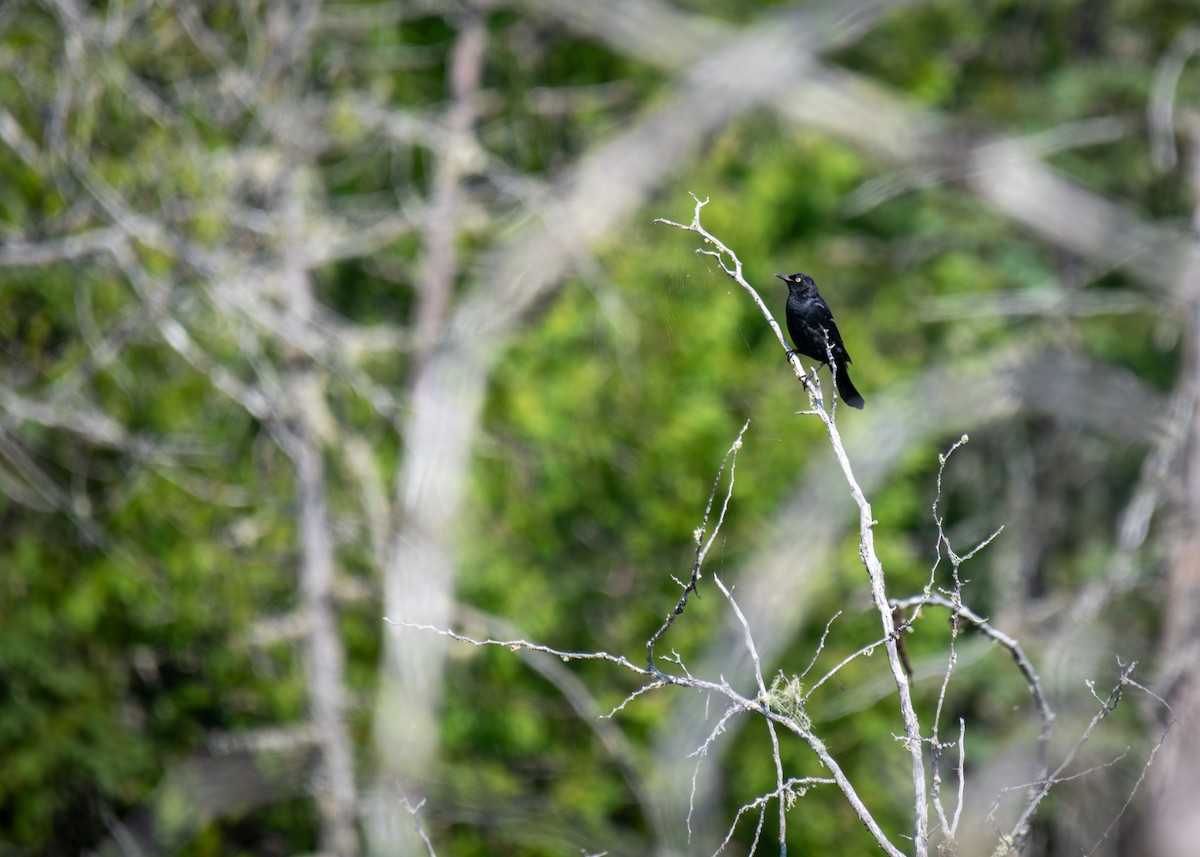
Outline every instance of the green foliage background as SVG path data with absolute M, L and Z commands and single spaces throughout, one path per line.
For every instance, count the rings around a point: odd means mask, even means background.
M 783 303 L 774 272 L 813 273 L 836 311 L 868 404 L 934 365 L 955 367 L 995 350 L 1067 345 L 1164 393 L 1176 379 L 1182 324 L 1168 312 L 930 319 L 929 302 L 952 296 L 1058 288 L 1083 264 L 994 213 L 952 181 L 921 188 L 856 214 L 846 200 L 889 169 L 837 140 L 787 126 L 760 110 L 726 128 L 539 310 L 495 368 L 460 541 L 461 601 L 516 626 L 521 636 L 566 649 L 607 649 L 635 659 L 676 598 L 720 456 L 750 418 L 732 511 L 709 564 L 737 581 L 807 466 L 829 454 L 817 422 L 793 415 L 806 404 L 757 310 L 680 232 L 650 223 L 656 215 L 687 220 L 691 191 L 710 198 L 705 225 L 737 251 L 776 313 Z M 135 319 L 144 298 L 106 256 L 0 268 L 0 350 L 5 390 L 30 399 L 69 388 L 136 438 L 171 452 L 171 465 L 3 410 L 0 496 L 0 854 L 72 854 L 100 846 L 180 760 L 212 752 L 214 737 L 301 723 L 305 710 L 304 674 L 294 645 L 252 643 L 256 624 L 296 607 L 291 469 L 264 429 Z M 1025 135 L 1100 116 L 1127 123 L 1119 139 L 1053 155 L 1055 169 L 1154 218 L 1183 221 L 1190 205 L 1180 174 L 1151 169 L 1143 117 L 1156 65 L 1177 33 L 1197 19 L 1194 2 L 918 3 L 896 11 L 831 60 L 873 78 L 962 127 Z M 186 34 L 172 4 L 152 4 L 107 59 L 88 54 L 94 88 L 56 133 L 49 118 L 66 52 L 54 6 L 17 0 L 0 11 L 0 106 L 38 145 L 86 150 L 91 169 L 137 204 L 179 201 L 178 226 L 213 248 L 239 240 L 222 207 L 235 178 L 212 168 L 223 152 L 269 136 L 250 110 L 225 116 L 189 89 L 219 73 Z M 611 756 L 558 690 L 505 649 L 454 653 L 427 826 L 442 855 L 647 853 L 652 829 Z M 956 545 L 1009 523 L 1004 540 L 969 566 L 976 609 L 1049 602 L 1101 573 L 1146 444 L 1121 444 L 1086 427 L 1033 416 L 981 428 L 947 471 L 945 504 Z M 488 16 L 481 145 L 516 181 L 545 182 L 667 92 L 669 77 L 525 7 L 500 5 Z M 423 117 L 443 102 L 457 11 L 354 4 L 363 25 L 349 36 L 331 26 L 278 91 L 397 106 Z M 809 711 L 890 830 L 906 827 L 905 766 L 890 698 L 851 699 L 881 672 L 880 655 L 852 664 Z M 348 110 L 329 121 L 320 191 L 334 207 L 393 205 L 428 192 L 430 155 L 420 147 L 398 155 Z M 929 512 L 938 453 L 962 432 L 914 448 L 873 498 L 880 553 L 896 593 L 917 591 L 928 579 L 936 537 Z M 347 520 L 338 573 L 361 588 L 341 605 L 361 770 L 370 771 L 370 705 L 381 648 L 381 598 L 353 506 L 354 476 L 335 471 L 333 513 Z M 29 162 L 0 144 L 0 242 L 11 247 L 104 223 L 83 175 Z M 320 299 L 347 322 L 404 326 L 412 321 L 419 242 L 405 235 L 372 253 L 319 271 Z M 806 609 L 810 620 L 779 669 L 790 675 L 807 665 L 828 617 L 844 609 L 821 658 L 831 665 L 876 634 L 854 537 L 848 535 Z M 996 651 L 963 665 L 948 706 L 970 720 L 979 764 L 1034 727 L 1009 713 L 1026 702 L 1025 686 Z M 293 795 L 242 817 L 214 821 L 181 847 L 186 855 L 291 853 L 315 848 L 313 807 Z M 836 795 L 818 789 L 804 798 L 789 827 L 794 853 L 874 853 L 859 823 Z M 765 735 L 758 724 L 731 738 L 723 819 L 774 782 Z M 356 392 L 332 385 L 328 396 L 337 420 L 363 430 L 381 467 L 396 468 L 405 451 Z M 1152 656 L 1158 631 L 1156 593 L 1140 589 L 1114 610 L 1129 629 L 1125 657 Z M 665 693 L 631 703 L 616 720 L 638 754 L 670 725 Z M 707 587 L 668 641 L 685 658 L 702 644 L 721 600 Z M 634 689 L 628 677 L 600 663 L 570 668 L 607 708 Z M 136 252 L 202 302 L 203 281 L 150 242 Z M 992 584 L 1025 541 L 1039 546 L 1019 597 Z M 733 23 L 755 18 L 763 3 L 695 1 L 677 8 Z M 211 3 L 202 11 L 209 28 L 232 35 L 248 23 L 237 3 Z M 460 252 L 470 255 L 511 224 L 479 217 L 459 233 Z M 411 367 L 392 358 L 364 361 L 377 383 L 401 390 Z M 131 328 L 117 360 L 94 366 L 96 331 Z M 940 618 L 910 636 L 915 658 L 946 650 Z M 235 335 L 214 327 L 204 346 L 249 371 Z M 1030 469 L 1037 509 L 1013 521 L 1020 468 Z M 173 118 L 153 126 L 129 106 L 134 98 L 160 98 Z M 820 773 L 810 753 L 789 743 L 783 754 L 797 775 Z M 1106 273 L 1087 288 L 1143 292 L 1122 273 Z M 547 112 L 539 100 L 558 93 L 571 109 Z M 1145 731 L 1132 712 L 1119 712 L 1129 736 Z M 1178 101 L 1195 96 L 1195 77 L 1184 74 Z M 747 849 L 753 826 L 743 824 L 736 847 Z

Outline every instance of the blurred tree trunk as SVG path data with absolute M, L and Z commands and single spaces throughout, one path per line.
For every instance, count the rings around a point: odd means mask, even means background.
M 1164 597 L 1164 626 L 1160 645 L 1157 690 L 1172 708 L 1174 719 L 1166 744 L 1149 776 L 1150 806 L 1146 828 L 1148 835 L 1146 853 L 1155 857 L 1192 857 L 1200 846 L 1200 420 L 1191 419 L 1181 476 L 1182 484 L 1174 550 L 1170 558 Z M 1191 225 L 1193 241 L 1189 262 L 1181 276 L 1182 289 L 1193 293 L 1200 282 L 1200 117 L 1192 116 L 1187 127 L 1187 170 L 1194 207 Z M 1200 392 L 1200 299 L 1192 297 L 1179 386 L 1195 399 Z M 1160 729 L 1169 715 L 1163 713 L 1154 723 Z
M 325 449 L 338 438 L 325 402 L 324 383 L 308 354 L 292 353 L 285 380 L 291 413 L 290 424 L 283 429 L 284 446 L 295 470 L 300 592 L 309 630 L 305 644 L 308 705 L 319 751 L 317 771 L 312 789 L 320 820 L 320 848 L 325 855 L 352 857 L 359 852 L 357 830 L 358 806 L 353 744 L 344 718 L 348 699 L 345 671 L 345 657 L 334 596 L 336 569 L 333 532 L 326 499 L 329 491 L 325 470 Z M 307 183 L 304 172 L 288 173 L 281 193 L 282 285 L 289 312 L 303 328 L 313 325 L 316 305 L 302 241 L 309 225 L 305 210 Z
M 456 526 L 468 475 L 472 435 L 486 385 L 487 370 L 468 353 L 449 353 L 463 346 L 447 344 L 447 323 L 454 308 L 455 288 L 461 272 L 457 249 L 462 233 L 463 182 L 483 152 L 475 137 L 476 103 L 484 66 L 487 17 L 483 11 L 470 1 L 450 19 L 457 29 L 446 63 L 447 104 L 442 115 L 443 145 L 429 154 L 433 162 L 420 234 L 420 260 L 415 277 L 416 307 L 406 393 L 411 415 L 404 427 L 405 457 L 396 478 L 392 508 L 395 526 L 381 566 L 386 614 L 391 620 L 447 627 L 451 626 L 456 580 Z M 403 627 L 391 627 L 385 639 L 373 728 L 374 762 L 378 799 L 368 805 L 368 834 L 371 853 L 406 855 L 423 851 L 416 826 L 403 808 L 423 801 L 439 742 L 445 639 Z

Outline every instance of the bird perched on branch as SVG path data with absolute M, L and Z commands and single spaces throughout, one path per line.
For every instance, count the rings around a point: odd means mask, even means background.
M 820 295 L 813 279 L 801 272 L 790 275 L 775 275 L 788 284 L 789 292 L 786 304 L 786 323 L 795 347 L 794 352 L 819 361 L 822 365 L 829 364 L 830 351 L 833 358 L 836 387 L 844 402 L 851 407 L 862 409 L 865 402 L 851 381 L 848 369 L 851 359 L 846 350 L 830 309 Z

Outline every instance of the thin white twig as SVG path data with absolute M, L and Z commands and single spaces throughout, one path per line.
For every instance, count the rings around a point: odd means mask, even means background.
M 965 719 L 960 717 L 959 721 L 960 727 L 958 745 L 958 764 L 957 768 L 958 780 L 958 791 L 957 802 L 952 823 L 949 830 L 949 835 L 952 839 L 956 836 L 964 804 L 965 780 Z
M 828 620 L 814 653 L 807 667 L 798 675 L 801 680 L 811 671 L 824 648 L 833 623 L 838 618 L 841 616 L 843 611 L 839 610 Z
M 638 688 L 631 693 L 617 705 L 605 714 L 599 715 L 601 718 L 608 719 L 614 717 L 617 713 L 621 711 L 629 704 L 645 693 L 658 688 L 663 687 L 668 683 L 655 681 Z
M 832 668 L 805 693 L 802 698 L 805 702 L 811 697 L 813 693 L 828 681 L 844 667 L 861 656 L 870 654 L 880 645 L 884 643 L 885 639 L 876 639 L 846 657 Z
M 780 326 L 758 293 L 743 277 L 743 266 L 738 256 L 718 239 L 706 230 L 701 223 L 701 209 L 709 202 L 708 198 L 700 200 L 695 194 L 691 194 L 695 204 L 692 222 L 686 225 L 663 218 L 655 218 L 654 223 L 675 227 L 699 235 L 703 243 L 715 249 L 697 248 L 696 253 L 714 258 L 724 273 L 745 290 L 758 307 L 783 349 L 797 376 L 804 384 L 813 401 L 813 407 L 824 413 L 823 400 L 815 372 L 808 372 L 801 362 L 799 354 L 787 344 Z
M 685 610 L 691 594 L 698 593 L 697 585 L 702 576 L 703 563 L 722 526 L 732 498 L 736 474 L 736 457 L 743 444 L 743 438 L 751 423 L 747 419 L 726 453 L 715 478 L 700 526 L 694 532 L 697 549 L 690 577 L 686 584 L 673 577 L 683 587 L 683 592 L 675 607 L 659 628 L 647 641 L 647 662 L 650 672 L 659 680 L 671 682 L 673 677 L 659 670 L 655 664 L 654 651 L 658 642 Z M 727 466 L 729 470 L 729 481 L 724 499 L 717 519 L 710 534 L 708 528 L 714 502 Z
M 401 799 L 401 804 L 412 817 L 415 829 L 425 846 L 429 857 L 437 857 L 436 851 L 420 820 L 419 813 L 426 801 L 423 798 L 414 806 L 406 796 Z
M 697 761 L 693 769 L 688 811 L 685 821 L 688 839 L 690 843 L 693 833 L 691 824 L 695 808 L 695 798 L 698 788 L 698 780 L 701 766 L 706 758 L 710 747 L 725 730 L 728 721 L 738 714 L 749 709 L 735 704 L 727 708 L 711 731 L 702 745 L 689 754 L 689 758 L 695 757 Z
M 513 651 L 521 650 L 539 652 L 560 658 L 565 662 L 576 660 L 603 660 L 615 663 L 643 676 L 651 674 L 648 670 L 635 664 L 624 657 L 611 654 L 607 652 L 585 652 L 561 650 L 523 640 L 500 640 L 490 639 L 480 640 L 449 630 L 425 624 L 395 621 L 385 616 L 383 620 L 392 626 L 432 632 L 445 637 L 479 647 L 493 646 L 507 648 Z
M 1018 852 L 1022 850 L 1029 834 L 1033 815 L 1054 784 L 1069 779 L 1063 773 L 1072 763 L 1097 727 L 1116 707 L 1137 666 L 1137 661 L 1133 661 L 1126 667 L 1122 668 L 1120 676 L 1106 698 L 1100 701 L 1100 707 L 1076 742 L 1053 772 L 1029 785 L 1030 795 L 1020 814 L 1003 841 L 1011 842 Z M 1004 792 L 997 798 L 988 814 L 989 820 L 993 818 Z
M 739 821 L 744 814 L 756 810 L 763 812 L 771 800 L 778 799 L 782 805 L 786 805 L 788 801 L 802 795 L 811 787 L 817 785 L 836 785 L 836 781 L 830 778 L 816 777 L 803 777 L 799 778 L 790 778 L 774 791 L 761 795 L 753 801 L 739 808 L 725 838 L 714 852 L 713 857 L 721 853 L 730 842 L 736 830 Z M 752 848 L 750 854 L 754 853 Z
M 1168 734 L 1178 719 L 1170 705 L 1159 695 L 1147 687 L 1131 678 L 1126 682 L 1131 686 L 1145 693 L 1162 705 L 1170 716 L 1168 721 L 1154 746 L 1149 753 L 1138 777 L 1130 791 L 1123 805 L 1103 832 L 1093 847 L 1084 857 L 1091 857 L 1108 838 L 1114 828 L 1131 804 L 1136 794 L 1149 772 L 1159 751 L 1165 744 Z
M 748 621 L 736 601 L 719 576 L 714 575 L 714 581 L 730 605 L 743 629 L 745 647 L 751 658 L 760 699 L 767 700 L 768 692 L 762 672 L 761 662 Z M 776 769 L 777 787 L 781 792 L 784 787 L 784 773 L 778 738 L 774 722 L 768 719 L 767 725 L 771 740 L 773 761 Z M 782 800 L 779 805 L 780 845 L 782 850 L 786 850 L 786 807 Z

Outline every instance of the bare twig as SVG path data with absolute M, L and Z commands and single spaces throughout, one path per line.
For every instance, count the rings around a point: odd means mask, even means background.
M 555 656 L 566 662 L 577 660 L 606 660 L 628 669 L 640 675 L 650 676 L 650 671 L 633 663 L 626 658 L 605 652 L 585 652 L 562 650 L 524 640 L 513 640 L 477 639 L 446 629 L 441 629 L 430 625 L 395 621 L 385 616 L 384 621 L 393 626 L 432 632 L 445 637 L 479 647 L 496 646 L 507 648 L 514 652 L 521 650 L 542 653 Z
M 411 815 L 416 831 L 426 848 L 427 854 L 431 857 L 437 857 L 435 849 L 420 819 L 419 814 L 425 803 L 424 797 L 414 806 L 407 797 L 401 797 L 401 803 L 405 810 Z
M 1030 794 L 1021 812 L 1007 834 L 1001 837 L 1003 843 L 1010 843 L 1013 851 L 1020 853 L 1029 835 L 1033 815 L 1054 785 L 1069 778 L 1064 773 L 1087 742 L 1101 721 L 1114 711 L 1127 686 L 1142 687 L 1133 683 L 1131 676 L 1138 663 L 1134 661 L 1122 668 L 1118 680 L 1105 699 L 1099 699 L 1100 707 L 1076 742 L 1053 772 L 1029 784 Z M 1003 791 L 993 804 L 988 816 L 993 818 L 1003 795 Z M 1089 686 L 1095 692 L 1090 681 Z
M 756 810 L 760 812 L 759 827 L 761 827 L 766 808 L 772 800 L 778 800 L 785 810 L 796 799 L 804 795 L 808 789 L 816 785 L 836 784 L 832 778 L 812 777 L 790 778 L 775 790 L 760 796 L 753 801 L 740 807 L 733 820 L 726 836 L 714 853 L 714 857 L 725 849 L 732 839 L 739 821 L 744 814 Z M 751 848 L 749 853 L 753 854 L 755 849 Z
M 747 710 L 745 707 L 735 704 L 727 707 L 711 730 L 703 743 L 689 755 L 697 760 L 692 773 L 688 810 L 685 822 L 689 843 L 693 834 L 692 825 L 695 809 L 695 797 L 698 787 L 700 770 L 703 763 L 707 758 L 710 749 L 715 743 L 718 737 L 724 733 L 727 725 L 731 719 Z
M 693 532 L 697 546 L 695 558 L 690 577 L 686 584 L 682 583 L 683 592 L 675 607 L 660 627 L 647 641 L 647 661 L 650 672 L 661 681 L 672 681 L 673 677 L 659 670 L 655 664 L 654 650 L 657 643 L 685 610 L 691 593 L 696 592 L 698 597 L 697 585 L 702 575 L 703 563 L 722 526 L 732 495 L 735 481 L 737 452 L 741 449 L 743 436 L 751 423 L 747 420 L 727 452 L 718 471 L 705 510 L 701 525 Z M 726 494 L 712 532 L 707 531 L 714 503 L 726 466 L 730 474 Z
M 840 609 L 828 620 L 820 638 L 816 649 L 807 667 L 799 674 L 799 678 L 803 679 L 812 669 L 824 648 L 833 623 L 837 619 L 843 614 Z
M 967 606 L 938 593 L 932 593 L 898 600 L 892 603 L 907 609 L 928 605 L 938 606 L 971 623 L 988 637 L 1008 650 L 1026 682 L 1042 721 L 1042 732 L 1039 738 L 1039 745 L 1048 743 L 1051 728 L 1055 715 L 1044 693 L 1039 676 L 1017 640 L 994 626 Z
M 714 581 L 730 605 L 743 629 L 744 635 L 744 645 L 752 660 L 760 701 L 769 698 L 762 671 L 762 666 L 748 621 L 730 592 L 719 577 L 714 576 Z M 767 724 L 772 746 L 772 755 L 776 770 L 777 784 L 777 792 L 781 794 L 785 788 L 784 774 L 778 738 L 774 723 L 768 719 Z M 779 804 L 779 841 L 782 852 L 786 852 L 786 803 L 781 796 Z
M 880 645 L 884 643 L 884 639 L 880 638 L 871 642 L 844 658 L 823 676 L 803 695 L 802 699 L 806 701 L 823 685 L 831 679 L 845 666 L 863 656 L 869 655 Z
M 1146 694 L 1163 706 L 1169 717 L 1167 722 L 1150 752 L 1140 772 L 1123 805 L 1100 836 L 1092 849 L 1088 851 L 1085 857 L 1091 857 L 1108 838 L 1111 834 L 1113 829 L 1129 807 L 1138 791 L 1152 767 L 1158 752 L 1165 744 L 1168 734 L 1178 720 L 1170 705 L 1159 695 L 1135 680 L 1128 678 L 1126 683 Z
M 775 334 L 797 376 L 805 385 L 815 402 L 822 401 L 819 387 L 815 384 L 816 372 L 809 373 L 802 364 L 798 352 L 788 346 L 780 326 L 755 289 L 744 279 L 742 263 L 735 253 L 704 228 L 701 222 L 701 209 L 708 204 L 709 199 L 700 200 L 695 194 L 691 194 L 695 204 L 692 222 L 686 225 L 663 218 L 655 218 L 654 223 L 671 226 L 700 235 L 703 244 L 712 248 L 700 247 L 695 252 L 715 259 L 724 273 L 732 279 L 748 293 Z

